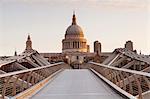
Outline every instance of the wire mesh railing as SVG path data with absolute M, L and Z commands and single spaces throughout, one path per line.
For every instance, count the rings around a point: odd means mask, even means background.
M 57 71 L 58 71 L 63 68 L 63 64 L 65 63 L 60 62 L 62 63 L 58 63 L 45 66 L 35 68 L 31 69 L 17 71 L 3 74 L 0 74 L 0 94 L 1 94 L 0 98 L 4 99 L 6 97 L 10 97 L 15 96 L 15 95 L 24 91 L 32 86 L 33 86 L 39 82 L 45 79 Z
M 140 99 L 143 99 L 143 93 L 150 91 L 150 73 L 146 72 L 132 70 L 121 68 L 113 67 L 108 65 L 98 64 L 100 63 L 89 62 L 90 64 L 90 68 L 91 68 L 97 72 L 105 78 L 113 83 L 126 92 Z

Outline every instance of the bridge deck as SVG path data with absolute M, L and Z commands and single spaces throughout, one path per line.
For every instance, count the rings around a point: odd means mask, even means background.
M 96 76 L 91 72 L 90 71 L 85 69 L 79 70 L 71 70 L 67 69 L 69 70 L 65 70 L 62 72 L 51 82 L 40 91 L 31 98 L 34 99 L 105 99 L 124 99 L 116 93 L 106 84 L 102 81 Z

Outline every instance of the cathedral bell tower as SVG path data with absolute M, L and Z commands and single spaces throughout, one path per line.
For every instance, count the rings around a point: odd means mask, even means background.
M 32 42 L 29 34 L 26 42 L 26 49 L 24 50 L 29 51 L 33 50 L 32 47 Z

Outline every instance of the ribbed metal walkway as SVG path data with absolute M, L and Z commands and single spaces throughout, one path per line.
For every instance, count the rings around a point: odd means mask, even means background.
M 38 93 L 33 96 L 32 99 L 124 99 L 120 96 L 115 92 L 107 85 L 96 76 L 90 71 L 85 69 L 79 70 L 75 70 L 67 69 L 69 70 L 65 70 L 58 75 L 55 79 L 46 86 Z

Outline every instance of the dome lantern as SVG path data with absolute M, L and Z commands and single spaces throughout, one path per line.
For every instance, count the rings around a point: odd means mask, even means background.
M 75 11 L 73 14 L 72 21 L 72 25 L 76 25 L 76 20 Z

